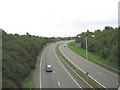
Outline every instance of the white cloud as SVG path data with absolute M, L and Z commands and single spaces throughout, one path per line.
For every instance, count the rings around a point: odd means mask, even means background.
M 1 3 L 0 8 L 0 13 L 1 11 L 0 18 L 0 28 L 3 28 L 6 32 L 11 33 L 26 34 L 24 33 L 28 32 L 33 35 L 46 36 L 73 36 L 77 34 L 83 32 L 81 31 L 86 31 L 86 29 L 94 30 L 100 28 L 104 28 L 105 25 L 109 25 L 115 27 L 117 26 L 118 12 L 118 0 L 1 0 L 0 3 Z

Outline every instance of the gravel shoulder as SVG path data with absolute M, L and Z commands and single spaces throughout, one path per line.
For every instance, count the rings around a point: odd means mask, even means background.
M 46 46 L 45 46 L 40 53 L 37 58 L 37 61 L 35 67 L 36 65 L 36 67 L 34 71 L 33 78 L 34 84 L 34 88 L 40 88 L 40 67 L 41 57 L 42 53 Z
M 50 43 L 48 44 L 45 46 L 44 46 L 42 50 L 39 54 L 37 58 L 37 59 L 34 71 L 32 72 L 34 72 L 33 77 L 34 84 L 34 88 L 40 88 L 40 68 L 41 56 L 43 52 L 46 47 L 52 43 Z

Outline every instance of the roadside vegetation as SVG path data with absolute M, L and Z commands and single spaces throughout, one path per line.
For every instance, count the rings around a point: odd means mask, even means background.
M 84 57 L 86 57 L 86 49 L 85 51 L 86 47 L 86 40 L 85 38 L 87 34 L 88 40 L 88 58 L 89 60 L 94 62 L 100 65 L 109 69 L 113 69 L 113 71 L 118 71 L 118 32 L 119 28 L 115 28 L 115 29 L 111 27 L 107 26 L 109 27 L 105 27 L 103 31 L 99 30 L 97 30 L 93 32 L 89 32 L 89 31 L 81 33 L 82 34 L 78 34 L 75 40 L 75 42 L 70 42 L 68 45 L 69 48 L 78 54 Z M 77 45 L 78 43 L 82 45 L 79 48 Z
M 35 88 L 33 77 L 32 73 L 33 74 L 32 72 L 29 76 L 24 79 L 22 84 L 22 88 Z
M 32 84 L 33 85 L 32 77 L 31 75 L 31 71 L 34 70 L 35 66 L 37 60 L 36 60 L 38 55 L 41 51 L 43 47 L 47 43 L 55 41 L 55 38 L 51 38 L 35 36 L 31 35 L 28 33 L 26 33 L 26 35 L 11 34 L 7 34 L 4 30 L 0 29 L 2 30 L 2 88 L 17 88 L 28 87 Z

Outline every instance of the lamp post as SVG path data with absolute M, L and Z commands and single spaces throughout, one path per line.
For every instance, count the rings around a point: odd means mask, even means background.
M 88 47 L 87 42 L 88 44 L 87 38 L 89 31 L 90 30 L 87 30 L 86 35 L 86 60 L 88 60 L 88 48 L 87 45 Z
M 88 39 L 87 41 L 88 37 L 87 39 L 88 34 L 87 32 L 86 36 L 86 60 L 88 60 Z M 94 35 L 91 36 L 94 38 Z M 90 31 L 87 30 L 88 33 Z
M 86 36 L 86 60 L 88 60 L 88 53 L 87 42 L 87 34 Z

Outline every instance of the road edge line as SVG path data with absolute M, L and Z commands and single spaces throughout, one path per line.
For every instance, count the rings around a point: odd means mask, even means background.
M 41 55 L 41 56 L 40 60 L 41 58 L 40 62 L 40 90 L 41 88 L 41 66 L 43 58 L 42 59 L 44 51 L 47 47 L 45 47 Z

